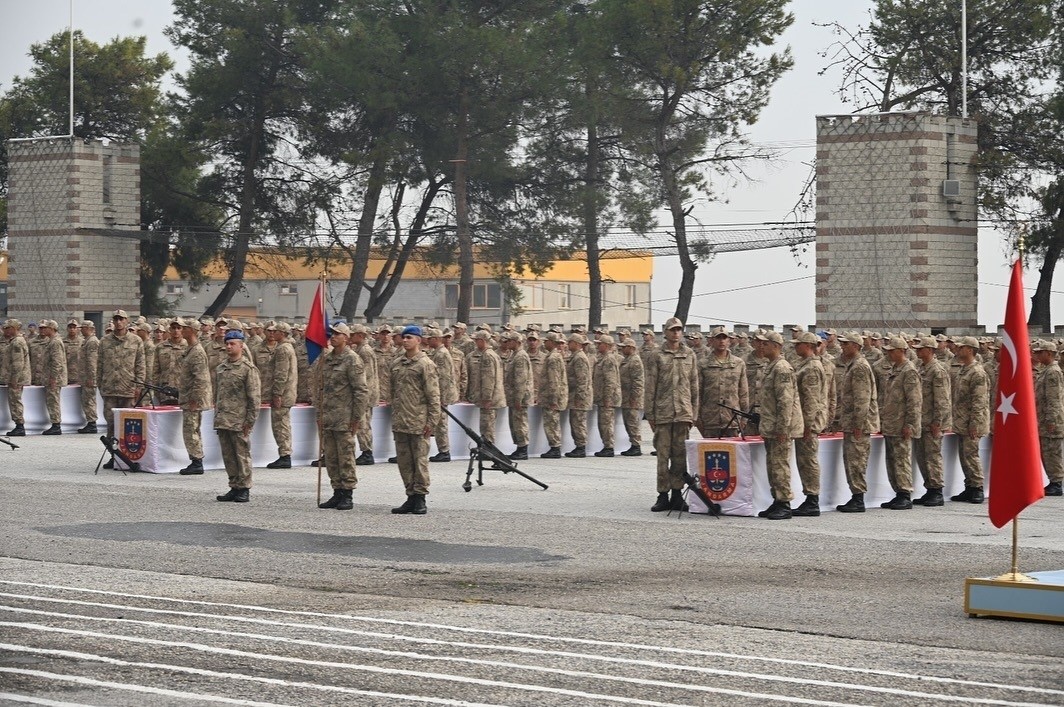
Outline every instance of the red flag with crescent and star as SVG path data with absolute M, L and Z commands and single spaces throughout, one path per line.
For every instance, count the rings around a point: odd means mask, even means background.
M 1019 260 L 1013 266 L 1006 309 L 997 393 L 993 407 L 993 447 L 991 460 L 989 498 L 989 517 L 994 526 L 999 528 L 1016 518 L 1023 509 L 1044 497 L 1041 461 L 1030 349 L 1028 339 L 1021 264 Z

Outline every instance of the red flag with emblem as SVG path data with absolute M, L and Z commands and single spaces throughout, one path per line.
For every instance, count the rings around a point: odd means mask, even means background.
M 1041 461 L 1030 350 L 1028 342 L 1021 262 L 1014 263 L 1008 295 L 999 370 L 998 390 L 992 405 L 993 419 L 993 448 L 991 460 L 989 498 L 989 518 L 998 529 L 1016 518 L 1023 509 L 1044 497 Z
M 328 320 L 325 314 L 324 303 L 324 283 L 320 283 L 314 298 L 305 333 L 305 339 L 308 355 L 308 363 L 312 364 L 328 345 Z

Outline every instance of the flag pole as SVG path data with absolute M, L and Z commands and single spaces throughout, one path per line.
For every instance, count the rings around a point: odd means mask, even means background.
M 317 488 L 316 493 L 317 505 L 321 505 L 321 499 L 323 452 L 323 416 L 322 407 L 324 400 L 325 383 L 324 378 L 324 362 L 320 362 L 321 370 L 319 381 L 320 386 L 318 391 L 316 416 L 317 422 L 319 447 L 317 458 L 318 462 L 317 469 Z M 321 294 L 321 313 L 322 321 L 326 322 L 325 313 L 326 292 L 327 282 L 326 273 L 323 269 L 319 279 L 319 286 Z M 320 359 L 325 355 L 324 349 L 318 359 Z M 325 334 L 328 335 L 328 329 Z

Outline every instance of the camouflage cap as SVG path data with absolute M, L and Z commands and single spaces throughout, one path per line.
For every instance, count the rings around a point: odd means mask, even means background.
M 460 322 L 456 322 L 453 326 L 454 331 L 455 330 L 460 330 L 464 331 L 468 328 L 466 323 Z
M 480 340 L 491 341 L 491 333 L 485 330 L 481 329 L 475 332 L 472 338 L 475 340 Z
M 907 350 L 909 346 L 905 339 L 899 336 L 888 338 L 887 342 L 883 344 L 882 348 L 885 350 Z
M 573 342 L 583 345 L 586 341 L 585 337 L 581 333 L 577 333 L 573 332 L 568 338 L 568 342 L 572 343 Z
M 697 340 L 702 340 L 703 338 L 701 331 L 697 330 L 693 330 L 685 332 L 684 337 L 688 339 Z
M 790 331 L 794 333 L 804 332 L 806 330 L 800 325 L 794 325 L 790 327 Z
M 476 324 L 475 331 L 484 331 L 492 334 L 492 328 L 489 324 L 485 323 Z
M 227 326 L 228 322 L 229 321 L 225 318 L 219 318 L 215 320 L 214 325 L 217 326 L 223 327 Z
M 90 320 L 83 320 L 79 323 L 81 327 L 95 329 L 95 323 Z
M 865 336 L 863 334 L 855 331 L 851 331 L 843 334 L 838 337 L 838 341 L 841 343 L 851 343 L 859 345 L 863 345 Z
M 181 317 L 176 319 L 175 319 L 172 325 L 175 324 L 183 328 L 186 327 L 192 329 L 196 329 L 199 323 L 195 318 L 189 317 Z
M 630 338 L 626 338 L 619 343 L 620 348 L 630 348 L 628 347 L 634 348 L 637 346 L 635 340 Z
M 607 345 L 611 346 L 615 343 L 613 337 L 607 334 L 603 334 L 598 340 L 598 343 Z
M 351 331 L 350 327 L 345 322 L 337 322 L 329 325 L 329 334 L 332 335 L 337 334 L 350 335 Z
M 773 331 L 769 331 L 764 334 L 764 341 L 777 344 L 782 346 L 784 342 L 782 335 L 778 332 Z
M 709 337 L 711 338 L 728 337 L 729 335 L 725 328 L 722 326 L 718 326 L 712 328 L 709 333 Z
M 243 324 L 237 320 L 234 319 L 229 321 L 227 325 L 226 324 L 227 331 L 239 331 L 243 332 L 245 328 Z
M 977 339 L 973 336 L 962 336 L 954 342 L 960 347 L 969 347 L 973 349 L 979 349 L 979 343 Z
M 820 343 L 821 339 L 815 333 L 803 330 L 795 340 L 797 343 L 801 343 L 817 345 Z
M 388 324 L 381 324 L 376 331 L 377 334 L 392 334 L 393 330 Z
M 76 327 L 80 326 L 80 321 L 76 319 L 70 319 L 67 324 L 68 328 L 72 326 Z
M 122 309 L 118 309 L 113 312 L 112 319 L 128 319 L 129 317 L 126 311 Z
M 168 328 L 179 328 L 183 326 L 182 321 L 185 319 L 181 317 L 177 317 L 169 321 Z M 197 322 L 198 326 L 201 323 Z
M 526 339 L 531 340 L 540 340 L 540 335 L 538 330 L 530 330 L 526 335 Z
M 145 321 L 139 322 L 134 326 L 137 331 L 150 332 L 152 327 Z
M 277 323 L 274 321 L 270 321 L 265 323 L 263 327 L 264 331 L 277 331 L 278 329 Z
M 276 325 L 276 329 L 281 332 L 287 335 L 291 333 L 292 327 L 288 323 L 284 322 L 278 322 Z
M 453 338 L 453 331 L 449 328 L 444 328 L 442 331 L 442 337 L 445 338 Z
M 670 317 L 664 322 L 663 329 L 666 331 L 677 328 L 683 328 L 683 324 L 678 318 L 674 317 Z
M 937 343 L 938 342 L 946 342 L 950 339 L 944 334 L 941 333 L 934 337 Z
M 562 335 L 558 332 L 552 330 L 547 332 L 544 338 L 548 341 L 559 343 L 564 340 Z
M 1052 342 L 1048 341 L 1035 339 L 1031 343 L 1030 348 L 1031 352 L 1048 351 L 1056 352 L 1056 347 Z
M 427 338 L 442 338 L 442 333 L 439 328 L 431 327 L 427 327 L 424 331 L 424 336 Z
M 605 334 L 609 331 L 607 328 L 601 325 L 594 327 L 593 332 L 595 334 L 601 334 L 599 335 Z
M 360 323 L 353 323 L 349 325 L 351 334 L 369 334 L 368 330 L 366 326 Z
M 933 349 L 937 349 L 937 343 L 934 337 L 927 336 L 925 337 L 919 338 L 913 348 L 918 349 L 924 348 Z

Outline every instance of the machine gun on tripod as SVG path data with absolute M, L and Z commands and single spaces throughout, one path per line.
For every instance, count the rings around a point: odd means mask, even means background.
M 515 473 L 532 482 L 546 490 L 548 485 L 519 470 L 515 464 L 499 449 L 465 424 L 444 407 L 443 411 L 453 420 L 457 423 L 476 446 L 470 448 L 470 458 L 463 489 L 468 493 L 472 488 L 471 480 L 475 464 L 477 468 L 477 485 L 482 487 L 484 465 L 485 459 L 491 463 L 490 469 L 499 470 L 505 474 L 510 473 Z
M 145 382 L 135 381 L 134 384 L 142 389 L 141 394 L 133 407 L 139 407 L 147 395 L 152 391 L 160 393 L 161 401 L 171 400 L 175 402 L 179 399 L 179 390 L 171 386 L 158 386 Z M 151 401 L 152 407 L 156 407 L 154 401 Z
M 752 423 L 759 426 L 760 420 L 760 414 L 753 411 L 757 406 L 752 406 L 749 412 L 726 405 L 722 400 L 716 404 L 726 410 L 730 411 L 732 415 L 728 423 L 721 429 L 738 429 L 741 439 L 745 440 L 745 424 Z

